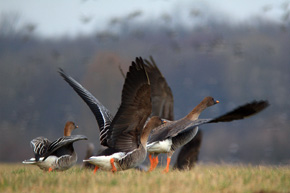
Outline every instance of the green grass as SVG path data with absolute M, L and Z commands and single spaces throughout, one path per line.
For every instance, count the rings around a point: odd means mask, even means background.
M 243 166 L 221 165 L 199 165 L 192 170 L 183 172 L 172 170 L 167 174 L 163 174 L 161 168 L 149 173 L 132 170 L 123 171 L 113 174 L 109 172 L 99 171 L 95 174 L 90 170 L 83 170 L 76 166 L 69 170 L 64 172 L 44 172 L 36 167 L 17 164 L 0 164 L 0 192 L 58 192 L 66 193 L 67 192 L 76 192 L 121 193 L 125 192 L 136 193 L 144 193 L 148 192 L 153 193 L 168 193 L 181 192 L 186 193 L 227 192 L 261 192 L 265 193 L 290 192 L 290 167 Z

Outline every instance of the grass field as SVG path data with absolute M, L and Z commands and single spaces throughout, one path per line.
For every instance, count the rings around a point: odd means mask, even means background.
M 192 170 L 183 172 L 172 170 L 167 174 L 163 174 L 161 168 L 149 173 L 132 170 L 123 171 L 113 174 L 109 172 L 98 171 L 95 175 L 91 170 L 83 170 L 78 166 L 64 172 L 44 172 L 33 166 L 26 166 L 18 164 L 0 164 L 0 192 L 6 193 L 15 192 L 84 192 L 113 193 L 121 193 L 125 192 L 136 193 L 144 193 L 148 192 L 153 193 L 168 193 L 181 192 L 185 193 L 230 192 L 256 192 L 263 193 L 290 192 L 290 167 L 243 166 L 221 165 L 198 165 Z

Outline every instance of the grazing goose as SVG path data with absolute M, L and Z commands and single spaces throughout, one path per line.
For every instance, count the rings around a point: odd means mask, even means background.
M 198 130 L 197 126 L 208 123 L 227 122 L 242 119 L 257 113 L 263 110 L 269 105 L 267 101 L 256 101 L 243 105 L 232 111 L 214 119 L 198 119 L 201 112 L 207 108 L 220 102 L 215 100 L 211 97 L 205 97 L 200 104 L 195 107 L 188 115 L 183 118 L 179 120 L 166 123 L 158 127 L 153 130 L 147 144 L 147 149 L 149 153 L 154 156 L 158 156 L 159 153 L 167 153 L 167 165 L 163 172 L 168 172 L 170 163 L 171 157 L 175 150 L 189 142 L 196 134 Z M 158 158 L 157 161 L 154 165 L 153 170 L 158 163 Z
M 152 108 L 150 94 L 150 83 L 144 65 L 142 58 L 136 58 L 136 62 L 133 62 L 126 77 L 122 92 L 122 100 L 121 105 L 107 131 L 107 142 L 108 148 L 106 149 L 96 156 L 93 156 L 88 159 L 83 161 L 96 165 L 95 171 L 99 168 L 107 170 L 116 171 L 129 169 L 137 166 L 144 161 L 147 153 L 146 145 L 149 134 L 152 129 L 162 124 L 162 120 L 158 117 L 155 116 L 150 118 L 145 125 L 147 119 L 151 113 Z
M 31 143 L 35 156 L 35 157 L 28 160 L 23 161 L 22 163 L 27 164 L 37 165 L 41 169 L 49 172 L 53 170 L 60 171 L 67 170 L 75 164 L 77 160 L 77 155 L 73 147 L 73 142 L 80 140 L 86 140 L 87 137 L 80 135 L 71 135 L 71 132 L 78 127 L 72 122 L 70 121 L 66 123 L 64 130 L 64 136 L 52 142 L 51 142 L 46 138 L 42 137 L 38 137 L 32 140 Z

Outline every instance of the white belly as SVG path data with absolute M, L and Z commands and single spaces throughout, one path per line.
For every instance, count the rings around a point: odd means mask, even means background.
M 44 157 L 39 158 L 39 162 L 38 160 L 36 163 L 35 158 L 32 158 L 28 160 L 23 161 L 22 163 L 27 164 L 36 165 L 41 169 L 46 171 L 50 170 L 48 169 L 50 168 L 54 169 L 56 166 L 56 160 L 59 159 L 55 156 L 51 156 L 47 157 L 45 161 L 42 161 Z
M 172 139 L 167 139 L 165 140 L 156 142 L 150 143 L 152 144 L 147 144 L 147 151 L 150 153 L 166 153 L 170 152 L 171 147 L 172 143 Z
M 83 162 L 88 162 L 95 165 L 104 170 L 111 170 L 112 168 L 110 161 L 112 158 L 119 159 L 120 159 L 125 156 L 125 153 L 123 152 L 119 152 L 108 156 L 93 156 L 91 157 L 87 160 L 83 160 Z M 119 170 L 122 168 L 119 168 L 118 164 L 114 164 L 117 170 Z

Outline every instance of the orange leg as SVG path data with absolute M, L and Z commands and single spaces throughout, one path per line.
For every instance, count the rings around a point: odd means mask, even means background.
M 158 160 L 158 156 L 154 157 L 152 155 L 152 158 L 150 153 L 149 157 L 151 165 L 150 169 L 148 171 L 150 172 L 154 170 L 157 166 L 159 162 Z
M 50 167 L 48 171 L 49 172 L 51 172 L 53 169 Z
M 170 157 L 167 157 L 167 165 L 165 169 L 164 168 L 163 173 L 168 173 L 169 169 L 169 167 L 171 159 Z
M 154 170 L 157 166 L 159 162 L 158 157 L 157 155 L 154 160 L 154 164 L 153 168 Z
M 98 166 L 95 166 L 94 173 L 95 174 L 99 168 Z
M 153 159 L 151 154 L 149 154 L 150 166 L 149 170 L 147 171 L 151 172 L 154 168 L 154 156 Z
M 114 164 L 114 158 L 111 158 L 110 161 L 112 168 L 112 170 L 111 170 L 113 173 L 117 171 L 117 170 Z

